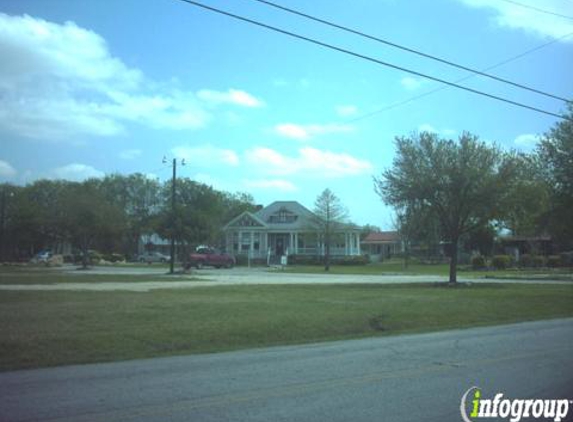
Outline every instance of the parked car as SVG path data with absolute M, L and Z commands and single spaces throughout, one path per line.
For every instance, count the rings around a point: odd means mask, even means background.
M 42 250 L 32 257 L 31 262 L 38 263 L 47 263 L 49 259 L 53 256 L 52 252 L 48 250 Z
M 191 253 L 189 257 L 189 261 L 186 267 L 188 269 L 194 265 L 198 270 L 205 266 L 212 266 L 216 268 L 232 268 L 236 262 L 234 256 L 224 253 L 222 253 L 217 249 L 201 246 L 197 248 L 195 253 Z
M 150 264 L 155 262 L 156 264 L 157 262 L 164 263 L 170 261 L 170 256 L 157 252 L 153 251 L 155 252 L 146 252 L 138 256 L 137 259 L 139 262 L 146 263 Z

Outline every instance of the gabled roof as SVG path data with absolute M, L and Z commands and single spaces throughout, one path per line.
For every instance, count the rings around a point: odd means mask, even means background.
M 245 218 L 251 219 L 255 224 L 254 227 L 267 227 L 267 226 L 257 215 L 247 211 L 244 211 L 244 212 L 237 216 L 224 226 L 224 230 L 235 225 L 240 221 Z
M 369 233 L 365 239 L 361 243 L 369 244 L 384 243 L 390 243 L 399 242 L 400 240 L 398 232 L 394 231 L 387 231 L 383 232 L 375 232 Z
M 237 226 L 242 218 L 251 218 L 258 224 L 250 227 L 258 227 L 273 231 L 306 231 L 316 229 L 318 220 L 316 215 L 298 202 L 294 201 L 275 201 L 266 207 L 260 210 L 255 213 L 245 212 L 231 220 L 228 224 L 224 226 L 224 230 Z M 336 230 L 337 231 L 347 230 L 358 231 L 358 227 L 352 224 L 340 224 Z M 241 226 L 245 228 L 250 226 Z
M 309 210 L 296 201 L 275 201 L 266 207 L 258 211 L 255 215 L 270 229 L 307 229 L 315 225 L 314 221 L 317 217 Z M 279 222 L 273 221 L 272 217 L 277 215 L 281 212 L 285 212 L 296 217 L 293 222 Z

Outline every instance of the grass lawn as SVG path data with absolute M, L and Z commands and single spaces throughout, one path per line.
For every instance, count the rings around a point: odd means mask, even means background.
M 0 291 L 0 370 L 119 360 L 180 354 L 211 352 L 257 347 L 387 335 L 506 323 L 519 321 L 573 316 L 573 285 L 512 285 L 480 283 L 452 288 L 430 285 L 293 285 L 218 287 L 164 290 L 141 293 L 128 292 Z
M 189 274 L 178 274 L 168 275 L 169 267 L 152 267 L 155 269 L 164 269 L 164 272 L 152 274 L 116 274 L 112 275 L 100 274 L 93 274 L 89 270 L 67 271 L 63 271 L 59 268 L 49 268 L 42 266 L 33 267 L 29 266 L 0 266 L 0 284 L 45 284 L 68 283 L 84 283 L 127 282 L 172 281 L 176 280 L 181 281 L 185 280 L 192 281 L 193 277 Z M 180 271 L 182 268 L 175 268 L 175 271 Z
M 420 275 L 432 275 L 449 277 L 449 264 L 421 264 L 414 262 L 409 265 L 407 269 L 403 268 L 403 260 L 392 259 L 379 263 L 375 263 L 359 266 L 331 266 L 330 272 L 334 274 L 374 275 L 389 274 Z M 498 278 L 517 279 L 521 278 L 528 279 L 548 279 L 569 280 L 573 281 L 573 268 L 541 269 L 518 269 L 496 270 L 473 270 L 468 266 L 458 266 L 458 277 L 470 278 Z M 300 265 L 288 266 L 286 271 L 297 273 L 303 273 L 312 274 L 325 273 L 323 266 Z

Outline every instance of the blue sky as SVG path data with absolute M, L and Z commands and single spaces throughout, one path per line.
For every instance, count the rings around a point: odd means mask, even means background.
M 393 138 L 426 129 L 455 139 L 464 129 L 508 149 L 532 150 L 538 135 L 547 131 L 558 119 L 450 88 L 392 108 L 398 103 L 441 86 L 437 83 L 315 46 L 173 0 L 72 1 L 68 0 L 3 0 L 0 9 L 0 181 L 24 184 L 42 178 L 78 180 L 110 173 L 141 173 L 164 180 L 170 177 L 170 168 L 162 164 L 162 158 L 186 158 L 187 166 L 178 168 L 180 175 L 230 191 L 250 192 L 258 203 L 267 204 L 275 200 L 297 200 L 311 209 L 317 195 L 327 186 L 340 197 L 354 222 L 392 229 L 392 213 L 374 192 L 372 179 L 391 164 L 394 154 Z M 521 5 L 502 0 L 384 0 L 328 1 L 276 0 L 280 4 L 481 70 L 543 44 L 551 44 L 490 72 L 496 75 L 567 98 L 573 98 L 573 33 L 573 20 L 522 6 L 529 6 L 572 17 L 573 4 L 570 0 L 520 1 Z M 249 0 L 201 0 L 208 4 L 395 64 L 452 81 L 464 77 L 468 73 L 287 14 Z M 563 112 L 564 103 L 476 76 L 462 84 L 553 112 Z

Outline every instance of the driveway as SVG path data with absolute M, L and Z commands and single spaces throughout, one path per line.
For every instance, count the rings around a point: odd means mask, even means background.
M 415 335 L 409 335 L 252 350 L 205 355 L 173 357 L 0 373 L 0 421 L 174 421 L 262 421 L 303 421 L 348 422 L 377 421 L 408 422 L 415 421 L 438 422 L 461 421 L 460 408 L 462 395 L 474 385 L 480 388 L 483 399 L 491 399 L 497 392 L 509 399 L 522 398 L 573 399 L 573 318 Z M 567 421 L 572 419 L 573 403 L 568 416 Z

